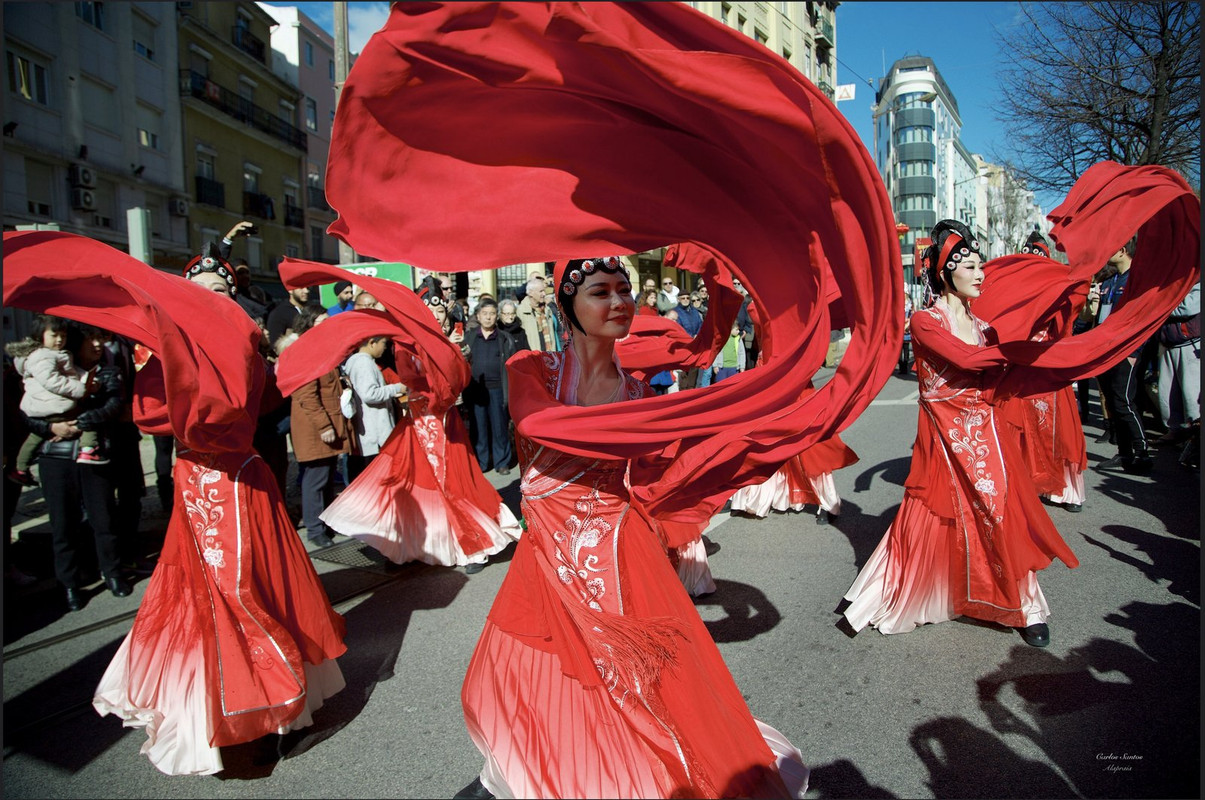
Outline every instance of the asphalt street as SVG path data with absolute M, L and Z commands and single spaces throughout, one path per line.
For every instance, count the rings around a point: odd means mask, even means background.
M 1116 449 L 1096 440 L 1100 417 L 1088 419 L 1088 498 L 1080 514 L 1049 506 L 1047 510 L 1082 563 L 1074 571 L 1057 562 L 1039 576 L 1052 611 L 1050 647 L 1029 648 L 1012 629 L 963 619 L 888 637 L 869 628 L 852 637 L 839 625 L 841 597 L 887 528 L 901 500 L 917 419 L 915 378 L 893 376 L 873 403 L 842 436 L 861 459 L 835 476 L 844 509 L 832 526 L 818 526 L 810 512 L 775 514 L 764 520 L 718 514 L 705 535 L 720 548 L 710 557 L 718 591 L 696 602 L 754 714 L 789 736 L 812 770 L 808 797 L 1200 797 L 1200 475 L 1178 465 L 1175 449 L 1158 450 L 1153 473 L 1142 477 L 1094 469 Z M 42 580 L 30 587 L 4 586 L 4 797 L 23 798 L 450 797 L 477 775 L 482 760 L 465 732 L 459 700 L 461 680 L 490 604 L 507 569 L 510 550 L 479 574 L 415 564 L 395 568 L 353 540 L 312 555 L 330 596 L 347 621 L 347 654 L 339 660 L 348 686 L 315 715 L 315 727 L 223 750 L 226 770 L 214 776 L 164 776 L 139 753 L 146 735 L 90 708 L 92 691 L 129 626 L 147 582 L 143 573 L 130 598 L 113 598 L 98 585 L 84 610 L 68 614 L 52 576 L 48 529 L 39 493 L 27 489 L 16 518 L 18 564 Z M 142 548 L 150 553 L 166 522 L 152 488 L 144 502 Z M 487 475 L 517 511 L 518 473 Z M 149 437 L 144 442 L 144 466 L 153 464 Z M 288 499 L 294 511 L 300 507 L 294 486 Z

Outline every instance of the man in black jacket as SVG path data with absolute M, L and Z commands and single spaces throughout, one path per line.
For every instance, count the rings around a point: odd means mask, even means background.
M 498 309 L 496 302 L 487 299 L 482 301 L 476 309 L 477 327 L 467 332 L 465 336 L 472 379 L 463 392 L 463 399 L 472 411 L 470 419 L 470 437 L 474 445 L 479 464 L 483 472 L 493 467 L 500 476 L 508 474 L 513 455 L 509 434 L 508 385 L 505 362 L 521 348 L 511 335 L 497 327 Z

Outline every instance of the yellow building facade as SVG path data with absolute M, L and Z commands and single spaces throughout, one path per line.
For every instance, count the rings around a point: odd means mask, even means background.
M 179 65 L 185 183 L 190 191 L 189 242 L 195 254 L 207 240 L 218 240 L 240 220 L 252 221 L 258 232 L 236 240 L 230 257 L 246 259 L 254 278 L 271 291 L 280 257 L 303 255 L 305 228 L 304 172 L 308 139 L 297 123 L 301 91 L 271 71 L 271 29 L 277 22 L 254 3 L 194 3 L 178 5 Z M 285 293 L 276 281 L 274 295 Z

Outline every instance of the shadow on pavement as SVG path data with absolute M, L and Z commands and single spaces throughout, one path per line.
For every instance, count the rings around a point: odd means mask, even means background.
M 1006 747 L 1003 741 L 989 742 L 981 732 L 963 732 L 980 740 L 979 749 L 987 751 L 989 773 L 982 753 L 967 753 L 967 779 L 948 774 L 935 775 L 934 789 L 938 796 L 975 796 L 986 787 L 1008 785 L 1007 796 L 1158 797 L 1199 797 L 1199 610 L 1181 602 L 1164 605 L 1135 602 L 1104 618 L 1107 622 L 1135 631 L 1136 646 L 1096 637 L 1064 656 L 1020 645 L 1014 647 L 1007 662 L 978 682 L 979 704 L 997 733 L 1024 737 L 1032 741 L 1065 778 L 1054 781 L 1042 765 L 1008 763 L 1001 756 L 992 767 L 992 752 Z M 984 774 L 999 774 L 1001 783 L 983 780 Z M 968 749 L 966 741 L 956 747 Z
M 898 797 L 882 787 L 870 785 L 862 773 L 853 763 L 846 759 L 840 759 L 832 763 L 811 768 L 807 796 L 823 800 L 830 798 L 893 798 Z
M 101 717 L 91 705 L 93 691 L 124 638 L 125 633 L 4 703 L 4 740 L 7 758 L 9 749 L 17 750 L 72 774 L 86 767 L 130 731 L 123 727 L 120 720 L 111 716 Z M 46 728 L 59 728 L 58 734 L 47 733 Z M 71 688 L 77 688 L 78 696 L 70 696 Z
M 868 516 L 863 514 L 860 506 L 848 498 L 842 498 L 842 513 L 833 526 L 848 538 L 853 554 L 854 567 L 860 571 L 882 539 L 899 509 L 898 503 L 890 507 L 878 516 Z M 899 493 L 901 502 L 904 494 L 901 489 Z
M 337 660 L 347 683 L 344 689 L 326 701 L 325 705 L 314 713 L 314 725 L 282 736 L 270 736 L 236 747 L 222 748 L 225 769 L 215 777 L 225 780 L 253 780 L 270 775 L 279 760 L 302 754 L 333 736 L 358 717 L 367 705 L 377 685 L 392 678 L 398 656 L 412 616 L 415 612 L 448 607 L 469 580 L 462 570 L 421 564 L 409 564 L 397 569 L 403 579 L 374 591 L 370 597 L 343 614 L 347 622 L 346 653 Z M 325 584 L 330 575 L 323 575 Z
M 1107 525 L 1102 527 L 1101 532 L 1132 545 L 1149 558 L 1149 563 L 1115 548 L 1107 542 L 1085 534 L 1081 534 L 1087 542 L 1104 550 L 1113 558 L 1137 569 L 1151 582 L 1158 584 L 1165 580 L 1169 582 L 1168 591 L 1196 605 L 1200 605 L 1200 559 L 1201 553 L 1199 545 L 1176 538 L 1150 533 L 1124 525 Z
M 1185 469 L 1176 462 L 1176 454 L 1164 448 L 1153 453 L 1155 465 L 1151 473 L 1144 477 L 1132 476 L 1124 472 L 1096 470 L 1102 479 L 1095 490 L 1118 503 L 1138 509 L 1161 521 L 1167 533 L 1182 539 L 1200 541 L 1200 508 L 1199 504 L 1200 474 Z M 1093 502 L 1089 494 L 1088 503 Z M 1089 468 L 1096 468 L 1094 463 Z
M 902 489 L 911 467 L 911 455 L 889 460 L 866 468 L 855 477 L 854 486 L 855 493 L 870 491 L 877 475 L 882 483 L 900 487 L 899 494 L 902 500 Z
M 965 719 L 954 717 L 942 717 L 927 721 L 913 729 L 909 742 L 929 772 L 928 783 L 935 797 L 982 798 L 1008 797 L 1015 798 L 1056 798 L 1077 796 L 1075 791 L 1049 766 L 1041 762 L 1025 758 L 1011 750 L 998 736 L 977 727 Z
M 724 619 L 704 622 L 716 643 L 747 641 L 774 628 L 781 620 L 781 614 L 760 589 L 750 585 L 729 580 L 715 579 L 716 592 L 693 600 L 696 606 L 720 606 L 727 615 Z

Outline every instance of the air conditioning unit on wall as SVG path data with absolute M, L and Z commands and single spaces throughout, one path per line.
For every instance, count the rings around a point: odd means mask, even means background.
M 77 210 L 90 211 L 94 211 L 96 207 L 94 193 L 90 190 L 82 188 L 77 188 L 72 190 L 71 199 L 73 208 Z
M 169 202 L 168 206 L 170 215 L 180 217 L 184 217 L 188 216 L 189 210 L 189 204 L 187 199 L 183 198 L 172 198 Z
M 79 188 L 93 188 L 95 185 L 95 176 L 92 168 L 82 164 L 72 164 L 69 168 L 69 179 L 72 186 Z

